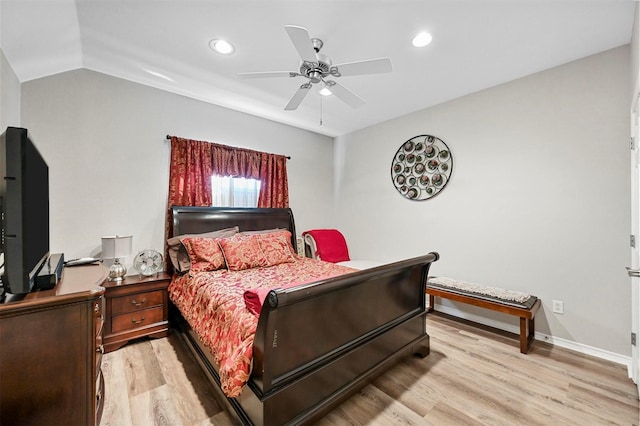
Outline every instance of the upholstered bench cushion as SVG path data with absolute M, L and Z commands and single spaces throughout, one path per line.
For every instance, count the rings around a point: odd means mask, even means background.
M 465 288 L 465 281 L 454 280 L 444 277 L 429 277 L 427 284 L 427 288 L 432 288 L 452 293 L 476 298 L 513 307 L 525 309 L 531 309 L 538 297 L 527 294 L 504 290 L 493 287 L 479 285 L 475 283 L 471 283 Z

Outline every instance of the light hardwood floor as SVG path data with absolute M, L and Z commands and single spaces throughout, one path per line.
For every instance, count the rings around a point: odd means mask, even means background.
M 318 425 L 579 425 L 640 425 L 640 408 L 636 386 L 627 376 L 626 367 L 539 342 L 525 355 L 519 353 L 517 336 L 433 313 L 427 318 L 427 330 L 431 337 L 431 354 L 425 358 L 411 357 L 395 366 L 322 419 Z M 174 334 L 167 338 L 134 342 L 103 357 L 103 368 L 106 384 L 105 405 L 101 425 L 228 425 L 234 423 L 214 400 L 212 391 L 195 361 Z

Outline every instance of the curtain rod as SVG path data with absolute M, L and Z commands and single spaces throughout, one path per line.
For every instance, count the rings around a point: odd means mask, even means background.
M 166 140 L 170 140 L 173 136 L 167 134 L 166 136 Z M 286 157 L 289 161 L 291 158 L 290 156 L 286 156 Z

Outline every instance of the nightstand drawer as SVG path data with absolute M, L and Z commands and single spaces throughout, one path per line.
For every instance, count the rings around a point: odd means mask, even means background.
M 116 315 L 124 313 L 134 312 L 163 304 L 163 290 L 151 291 L 153 292 L 140 293 L 121 297 L 113 298 L 111 304 L 112 315 Z
M 121 315 L 115 316 L 112 319 L 112 332 L 116 333 L 137 328 L 142 327 L 163 321 L 163 306 L 159 306 L 157 307 Z

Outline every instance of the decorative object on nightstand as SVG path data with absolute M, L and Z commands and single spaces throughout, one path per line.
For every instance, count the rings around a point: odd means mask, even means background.
M 139 274 L 143 276 L 150 276 L 159 272 L 163 270 L 163 256 L 158 252 L 152 249 L 145 249 L 140 252 L 135 256 L 134 261 L 134 267 Z
M 114 263 L 110 268 L 108 274 L 108 281 L 121 282 L 127 271 L 126 267 L 120 263 L 120 258 L 125 258 L 130 256 L 132 251 L 132 236 L 115 236 L 102 237 L 102 259 L 114 259 Z
M 425 200 L 433 197 L 442 191 L 449 181 L 453 170 L 453 160 L 451 152 L 447 145 L 441 139 L 431 135 L 418 135 L 404 142 L 397 151 L 392 161 L 391 168 L 391 179 L 398 192 L 403 196 L 411 200 Z

